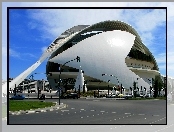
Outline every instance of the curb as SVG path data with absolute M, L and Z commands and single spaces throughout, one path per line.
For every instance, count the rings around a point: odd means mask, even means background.
M 29 109 L 31 110 L 28 110 L 24 111 L 26 110 L 14 111 L 15 112 L 9 111 L 9 115 L 14 115 L 29 114 L 38 113 L 51 111 L 58 110 L 64 108 L 68 107 L 66 106 L 68 105 L 61 103 L 59 106 L 57 102 L 53 102 L 57 104 L 54 106 L 44 108 L 40 108 L 33 110 Z
M 89 98 L 87 97 L 86 99 L 99 100 L 125 100 L 125 98 Z

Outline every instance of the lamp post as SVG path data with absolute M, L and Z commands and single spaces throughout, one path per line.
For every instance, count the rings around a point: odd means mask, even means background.
M 110 80 L 108 80 L 108 96 L 109 94 L 109 84 Z
M 61 66 L 59 66 L 59 89 L 58 87 L 59 95 L 59 106 L 60 104 L 60 89 L 61 91 L 60 84 L 61 83 L 60 80 L 61 80 L 60 77 L 61 73 L 61 69 L 68 63 L 72 61 L 77 60 L 77 62 L 80 62 L 80 57 L 78 56 L 74 59 L 66 62 Z
M 146 88 L 144 86 L 145 95 L 146 97 L 147 93 Z
M 113 75 L 107 75 L 110 76 L 115 77 L 117 80 L 119 85 L 119 81 L 117 77 Z M 108 85 L 108 96 L 109 94 L 109 83 Z M 108 74 L 102 74 L 102 76 L 106 75 Z M 121 87 L 122 89 L 122 85 L 121 83 Z M 110 82 L 110 80 L 107 81 Z

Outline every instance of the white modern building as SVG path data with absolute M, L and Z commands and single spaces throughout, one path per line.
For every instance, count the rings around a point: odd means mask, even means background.
M 155 78 L 155 76 L 160 74 L 159 71 L 158 66 L 153 55 L 149 50 L 143 43 L 140 37 L 134 28 L 127 24 L 123 22 L 119 21 L 104 21 L 90 26 L 88 25 L 79 25 L 71 28 L 67 30 L 59 37 L 48 47 L 47 52 L 50 52 L 54 49 L 56 49 L 54 53 L 51 55 L 47 64 L 47 71 L 46 69 L 48 79 L 51 83 L 50 84 L 54 88 L 59 81 L 59 73 L 61 80 L 67 79 L 71 80 L 76 79 L 79 71 L 79 69 L 83 70 L 84 79 L 86 83 L 87 89 L 96 89 L 99 87 L 104 89 L 108 89 L 108 84 L 111 90 L 113 86 L 117 87 L 122 85 L 126 89 L 130 89 L 130 87 L 133 87 L 133 82 L 136 81 L 138 89 L 144 89 L 149 90 L 150 86 L 152 86 L 152 78 Z M 80 62 L 78 62 L 74 59 L 78 56 L 80 57 Z M 61 75 L 60 72 L 59 67 L 61 67 Z M 102 76 L 103 73 L 106 76 Z
M 136 82 L 137 86 L 139 89 L 148 91 L 152 83 L 152 78 L 155 78 L 155 76 L 160 74 L 159 71 L 158 66 L 154 57 L 147 47 L 143 43 L 140 37 L 135 29 L 131 26 L 121 21 L 105 21 L 90 25 L 78 25 L 73 27 L 69 29 L 64 32 L 49 45 L 47 49 L 42 55 L 39 60 L 14 79 L 9 84 L 9 88 L 13 89 L 17 86 L 39 66 L 42 62 L 48 58 L 49 61 L 47 62 L 46 69 L 47 78 L 52 89 L 57 89 L 60 81 L 61 82 L 60 86 L 66 89 L 76 89 L 80 88 L 80 91 L 93 90 L 100 88 L 101 89 L 108 89 L 113 90 L 114 85 L 117 88 L 121 86 L 125 89 L 131 89 L 133 86 L 133 82 Z M 3 84 L 3 89 L 7 89 L 7 83 Z

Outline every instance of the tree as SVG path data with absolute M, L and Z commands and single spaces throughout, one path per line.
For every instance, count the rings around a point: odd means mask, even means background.
M 158 95 L 158 80 L 155 80 L 154 89 L 155 90 L 154 93 L 154 97 L 155 99 Z
M 160 92 L 163 86 L 163 81 L 162 83 L 161 75 L 157 75 L 156 77 L 155 75 L 154 86 L 154 90 L 155 90 L 154 95 L 155 99 L 158 95 L 159 97 L 159 92 Z
M 134 80 L 133 85 L 133 91 L 134 95 L 132 96 L 136 97 L 136 82 Z

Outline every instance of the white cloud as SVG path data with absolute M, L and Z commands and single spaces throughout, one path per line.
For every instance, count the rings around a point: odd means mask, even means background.
M 159 63 L 166 63 L 166 53 L 160 53 L 162 54 L 158 54 L 155 58 L 157 62 L 157 63 L 161 64 Z
M 23 57 L 24 55 L 27 56 L 29 58 L 38 58 L 38 56 L 33 55 L 35 54 L 27 53 L 23 53 Z
M 9 50 L 9 54 L 12 58 L 13 57 L 17 59 L 23 60 L 30 60 L 32 58 L 37 58 L 39 57 L 31 53 L 24 53 L 18 52 L 15 50 L 10 48 Z M 28 59 L 26 59 L 26 58 L 27 58 Z
M 37 27 L 42 30 L 43 30 L 44 36 L 48 36 L 51 35 L 55 37 L 59 35 L 67 29 L 77 25 L 85 24 L 89 25 L 94 24 L 101 21 L 108 20 L 119 20 L 127 22 L 129 24 L 133 25 L 133 26 L 138 32 L 143 40 L 149 40 L 147 41 L 150 45 L 150 43 L 153 39 L 152 30 L 156 28 L 158 26 L 164 23 L 166 19 L 165 18 L 165 10 L 155 10 L 148 12 L 144 10 L 113 10 L 99 9 L 101 10 L 91 9 L 92 10 L 82 9 L 73 10 L 71 9 L 66 10 L 62 10 L 56 9 L 58 10 L 42 10 L 34 11 L 33 13 L 29 13 L 30 17 L 35 20 L 44 25 L 43 28 Z
M 11 57 L 20 58 L 20 53 L 15 51 L 16 50 L 10 49 L 9 50 L 9 54 Z
M 142 12 L 140 13 L 142 14 L 138 14 L 139 19 L 138 17 L 139 22 L 138 20 L 137 22 L 137 26 L 139 29 L 139 30 L 144 32 L 147 31 L 151 31 L 156 28 L 156 27 L 160 25 L 165 24 L 166 20 L 166 10 L 154 10 L 148 13 Z
M 165 73 L 166 71 L 166 53 L 161 53 L 157 55 L 156 54 L 155 59 L 156 61 L 160 71 L 162 71 L 162 74 L 167 74 Z
M 97 22 L 103 21 L 106 20 L 110 20 L 111 18 L 116 20 L 120 18 L 120 16 L 119 16 L 121 11 L 115 10 L 114 14 L 113 15 L 113 10 L 98 10 L 90 9 L 91 10 L 82 9 L 78 10 L 80 9 L 75 10 L 71 9 L 67 10 L 62 10 L 56 9 L 54 10 L 40 10 L 29 13 L 29 16 L 33 19 L 42 24 L 37 26 L 37 28 L 43 31 L 44 34 L 45 33 L 44 37 L 45 36 L 49 37 L 47 36 L 51 35 L 55 37 L 58 37 L 61 33 L 70 28 L 74 26 L 79 25 L 85 24 L 87 25 L 94 24 Z M 42 28 L 38 27 L 41 26 Z M 44 26 L 41 25 L 43 24 Z M 90 20 L 89 18 L 90 16 Z M 46 16 L 48 17 L 45 17 Z M 103 17 L 104 16 L 106 17 Z
M 46 51 L 47 47 L 45 46 L 41 48 L 42 52 L 42 53 Z
M 34 29 L 38 26 L 37 23 L 31 22 L 30 23 L 29 21 L 28 26 L 30 29 Z

